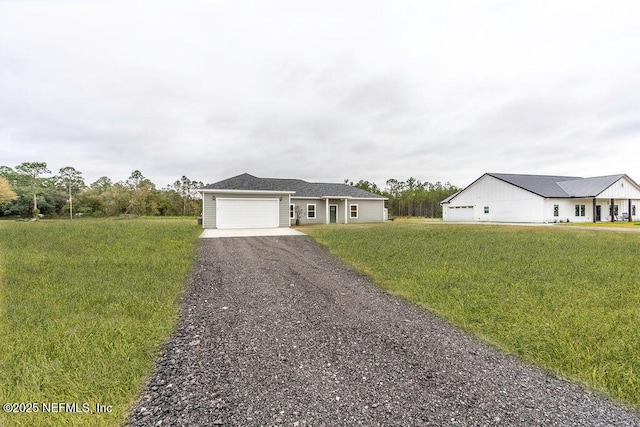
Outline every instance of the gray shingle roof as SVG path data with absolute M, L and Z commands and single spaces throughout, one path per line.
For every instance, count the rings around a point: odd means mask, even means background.
M 572 198 L 595 197 L 626 175 L 622 174 L 587 178 L 562 176 L 534 175 L 502 174 L 496 173 L 488 173 L 486 174 L 546 198 Z
M 202 187 L 200 190 L 240 190 L 249 191 L 253 190 L 262 191 L 295 191 L 294 197 L 308 197 L 317 198 L 334 196 L 339 197 L 385 199 L 384 197 L 346 184 L 328 183 L 312 183 L 297 179 L 260 178 L 246 173 Z

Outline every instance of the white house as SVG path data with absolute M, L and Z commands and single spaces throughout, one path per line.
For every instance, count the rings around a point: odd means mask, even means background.
M 288 227 L 297 221 L 302 224 L 356 223 L 381 222 L 387 219 L 386 198 L 346 184 L 328 183 L 312 183 L 297 179 L 260 178 L 245 173 L 198 189 L 203 198 L 203 227 L 223 229 Z
M 462 190 L 441 202 L 444 221 L 499 222 L 531 223 L 623 221 L 640 220 L 638 209 L 640 205 L 640 186 L 625 174 L 586 178 L 562 176 L 508 174 L 486 173 Z

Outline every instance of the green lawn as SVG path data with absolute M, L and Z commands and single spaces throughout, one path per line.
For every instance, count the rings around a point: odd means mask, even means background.
M 92 220 L 21 222 L 0 221 L 0 403 L 26 403 L 21 409 L 38 409 L 38 414 L 0 413 L 0 426 L 25 425 L 118 426 L 151 372 L 159 347 L 175 326 L 181 294 L 195 254 L 197 237 L 201 231 L 194 220 Z M 95 410 L 97 404 L 112 407 L 111 411 L 100 414 L 72 413 L 67 411 Z M 53 413 L 42 414 L 43 409 Z M 64 403 L 78 405 L 66 407 Z
M 599 222 L 595 223 L 591 222 L 583 223 L 578 223 L 578 222 L 558 224 L 564 226 L 581 226 L 592 227 L 601 228 L 599 227 L 610 228 L 612 227 L 617 228 L 637 228 L 640 226 L 640 222 L 616 221 L 618 222 Z
M 576 229 L 564 227 L 532 227 L 448 224 L 411 221 L 396 221 L 387 224 L 307 227 L 303 230 L 339 256 L 371 276 L 386 291 L 415 302 L 501 349 L 518 355 L 561 376 L 601 391 L 640 408 L 640 234 Z

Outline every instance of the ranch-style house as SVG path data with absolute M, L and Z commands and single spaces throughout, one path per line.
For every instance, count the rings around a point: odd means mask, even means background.
M 381 222 L 387 219 L 386 198 L 346 184 L 326 183 L 312 183 L 297 179 L 260 178 L 246 173 L 205 186 L 199 189 L 203 199 L 202 226 L 206 229 L 274 228 L 281 227 L 288 227 L 297 221 L 301 224 L 316 224 Z
M 444 221 L 497 222 L 530 223 L 632 221 L 640 219 L 638 208 L 640 204 L 640 186 L 625 174 L 593 177 L 587 178 L 564 176 L 532 175 L 493 173 L 486 173 L 467 187 L 441 202 Z

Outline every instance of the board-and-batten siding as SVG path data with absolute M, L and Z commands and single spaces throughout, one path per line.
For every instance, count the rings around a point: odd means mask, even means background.
M 254 198 L 265 199 L 271 198 L 279 200 L 279 222 L 279 227 L 289 227 L 289 194 L 275 195 L 266 195 L 262 194 L 258 195 L 245 194 L 241 193 L 228 193 L 204 193 L 203 200 L 203 228 L 216 228 L 216 201 L 213 197 L 219 198 L 237 198 L 250 199 Z
M 549 223 L 558 222 L 565 222 L 568 220 L 571 222 L 593 222 L 593 203 L 591 198 L 559 199 L 545 199 L 544 221 Z M 585 204 L 585 216 L 576 215 L 576 205 L 579 205 L 579 214 L 580 212 L 580 206 Z M 558 217 L 554 216 L 554 207 L 558 204 Z
M 640 199 L 640 191 L 630 182 L 626 178 L 622 178 L 617 181 L 596 197 L 599 199 L 601 198 L 608 199 Z
M 530 192 L 488 175 L 485 175 L 452 200 L 452 206 L 473 206 L 473 221 L 514 222 L 542 222 L 545 206 L 543 198 Z M 488 207 L 489 212 L 485 214 L 485 207 Z

